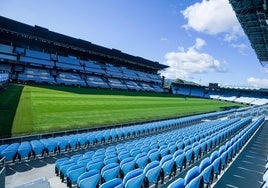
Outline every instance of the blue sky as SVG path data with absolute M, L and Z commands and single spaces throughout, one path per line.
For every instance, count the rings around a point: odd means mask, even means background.
M 44 1 L 28 0 L 0 0 L 0 15 L 31 25 L 37 25 L 48 28 L 49 30 L 68 35 L 76 38 L 80 38 L 109 48 L 115 48 L 127 53 L 138 56 L 169 65 L 169 69 L 165 70 L 162 74 L 169 78 L 180 78 L 206 85 L 210 82 L 217 82 L 223 85 L 233 86 L 256 87 L 268 88 L 268 67 L 262 67 L 258 60 L 233 12 L 228 0 L 212 0 L 208 1 L 204 0 L 195 1 L 191 0 L 91 0 L 48 0 Z

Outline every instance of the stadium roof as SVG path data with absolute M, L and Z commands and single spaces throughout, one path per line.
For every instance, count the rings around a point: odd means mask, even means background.
M 268 64 L 268 5 L 266 1 L 267 0 L 229 0 L 230 4 L 231 4 L 242 27 L 244 31 L 248 37 L 251 43 L 252 47 L 255 51 L 260 62 L 263 66 Z
M 102 59 L 105 59 L 116 62 L 118 61 L 133 65 L 155 70 L 161 70 L 168 67 L 168 66 L 161 64 L 157 62 L 145 59 L 141 57 L 131 55 L 120 51 L 116 49 L 111 49 L 97 45 L 87 41 L 71 37 L 58 33 L 54 32 L 42 27 L 38 26 L 32 26 L 22 23 L 0 16 L 0 32 L 1 30 L 0 40 L 4 42 L 11 42 L 16 45 L 16 41 L 22 43 L 22 38 L 24 43 L 26 39 L 29 43 L 25 44 L 30 46 L 38 43 L 43 47 L 50 46 L 48 49 L 54 49 L 54 46 L 64 48 L 68 51 L 72 50 L 88 54 L 92 56 L 97 56 Z M 9 34 L 8 36 L 4 35 Z M 50 47 L 53 45 L 53 48 Z M 13 37 L 9 37 L 10 35 Z

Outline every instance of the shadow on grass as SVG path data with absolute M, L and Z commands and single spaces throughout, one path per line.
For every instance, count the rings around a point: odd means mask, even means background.
M 178 98 L 179 97 L 168 93 L 158 93 L 152 92 L 138 91 L 134 91 L 114 89 L 93 88 L 77 87 L 73 86 L 55 85 L 48 85 L 36 84 L 30 83 L 32 84 L 28 84 L 28 85 L 41 88 L 54 90 L 78 94 L 84 94 L 88 95 L 89 94 L 108 95 L 114 95 L 133 96 L 139 96 L 158 97 L 174 97 Z
M 0 119 L 1 123 L 0 130 L 0 138 L 12 137 L 12 128 L 13 120 L 15 116 L 16 112 L 19 102 L 22 91 L 24 87 L 25 86 L 19 85 L 10 85 L 3 87 L 1 92 L 0 90 Z

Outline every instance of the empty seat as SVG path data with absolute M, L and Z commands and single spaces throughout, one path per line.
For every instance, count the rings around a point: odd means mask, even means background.
M 33 156 L 35 157 L 39 155 L 43 155 L 43 154 L 45 147 L 43 143 L 38 140 L 33 140 L 30 142 L 32 147 L 33 152 Z
M 3 149 L 0 155 L 1 157 L 5 157 L 5 160 L 8 161 L 14 161 L 17 155 L 18 149 L 20 145 L 19 143 L 13 143 L 9 145 L 8 144 L 8 148 L 7 146 L 4 150 Z
M 156 184 L 158 183 L 159 175 L 161 170 L 161 166 L 159 161 L 154 161 L 146 165 L 146 167 L 144 169 L 145 178 L 144 183 L 145 183 L 145 187 L 149 187 L 149 186 L 151 183 Z
M 176 180 L 167 187 L 169 188 L 184 188 L 184 179 L 180 178 Z
M 124 187 L 123 184 L 122 180 L 119 178 L 115 178 L 111 180 L 104 183 L 99 187 L 101 188 L 122 188 Z
M 86 169 L 84 164 L 77 164 L 79 165 L 74 165 L 70 167 L 67 171 L 67 185 L 68 187 L 72 187 L 72 184 L 77 184 L 78 177 L 84 173 L 85 172 L 85 168 Z
M 136 163 L 135 162 L 134 158 L 133 157 L 129 157 L 121 161 L 120 165 L 121 171 L 121 177 L 123 177 L 129 172 L 134 169 Z
M 98 183 L 99 183 L 101 175 L 100 176 L 99 170 L 91 170 L 87 172 L 86 172 L 79 176 L 77 181 L 78 183 L 78 187 L 81 188 L 97 187 Z
M 185 179 L 184 185 L 186 186 L 187 184 L 200 174 L 199 171 L 200 173 L 200 168 L 197 166 L 195 166 L 189 170 L 186 175 L 184 179 Z
M 173 155 L 166 155 L 168 156 L 164 156 L 161 160 L 160 162 L 162 169 L 160 173 L 160 174 L 162 181 L 163 184 L 164 178 L 165 175 L 169 175 L 169 179 L 171 177 L 172 173 L 172 172 L 174 169 L 174 160 L 172 156 Z
M 102 168 L 101 172 L 101 176 L 102 176 L 104 182 L 106 182 L 113 179 L 117 177 L 120 171 L 120 167 L 118 163 L 111 163 L 109 164 L 108 164 Z
M 32 150 L 30 142 L 26 141 L 25 141 L 21 143 L 18 149 L 18 154 L 19 160 L 20 160 L 27 157 L 29 160 L 31 153 Z
M 127 173 L 123 180 L 123 185 L 124 183 L 125 188 L 141 187 L 142 183 L 144 179 L 144 177 L 143 170 L 138 168 L 138 169 L 133 170 Z

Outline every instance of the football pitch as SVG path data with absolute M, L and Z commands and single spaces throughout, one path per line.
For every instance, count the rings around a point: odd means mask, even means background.
M 233 103 L 206 99 L 179 97 L 168 94 L 145 93 L 141 92 L 108 90 L 55 86 L 33 85 L 11 85 L 0 93 L 0 136 L 13 136 L 25 134 L 35 134 L 55 131 L 70 130 L 81 128 L 86 128 L 138 122 L 150 120 L 154 120 L 181 116 L 221 110 L 230 107 L 239 105 Z

